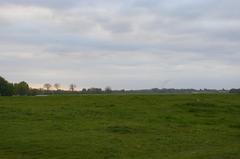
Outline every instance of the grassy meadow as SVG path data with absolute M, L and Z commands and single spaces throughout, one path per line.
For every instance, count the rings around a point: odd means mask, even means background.
M 0 159 L 240 159 L 240 95 L 234 94 L 209 95 L 205 94 L 197 95 L 98 95 L 64 96 L 28 97 L 0 97 Z

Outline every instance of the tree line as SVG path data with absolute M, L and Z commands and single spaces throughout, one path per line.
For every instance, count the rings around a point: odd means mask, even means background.
M 169 89 L 163 88 L 162 89 L 156 88 L 151 89 L 135 90 L 123 90 L 125 89 L 119 90 L 112 90 L 111 87 L 107 86 L 104 90 L 100 88 L 94 88 L 96 87 L 88 88 L 89 89 L 83 88 L 82 90 L 78 91 L 76 90 L 77 86 L 74 84 L 70 84 L 69 86 L 69 90 L 63 90 L 61 89 L 61 85 L 58 83 L 53 84 L 53 85 L 49 83 L 45 83 L 42 88 L 38 89 L 32 88 L 29 87 L 28 83 L 24 81 L 17 83 L 11 83 L 7 81 L 7 80 L 0 76 L 0 96 L 11 96 L 15 95 L 24 96 L 28 95 L 33 96 L 40 95 L 61 94 L 89 94 L 120 93 L 132 93 L 130 94 L 139 93 L 145 93 L 149 94 L 156 93 L 240 93 L 240 89 L 233 89 L 229 90 L 221 89 L 223 90 L 211 89 L 202 89 L 198 90 L 194 89 L 181 89 L 167 88 Z
M 77 86 L 74 84 L 70 84 L 69 86 L 69 90 L 63 90 L 61 89 L 61 85 L 58 83 L 53 84 L 55 85 L 51 85 L 50 83 L 46 83 L 42 86 L 44 87 L 39 89 L 31 88 L 29 87 L 28 83 L 24 81 L 17 83 L 11 83 L 7 81 L 7 80 L 0 76 L 0 96 L 11 96 L 15 95 L 22 96 L 33 95 L 31 96 L 38 95 L 58 94 L 81 94 L 79 93 L 86 94 L 92 94 L 107 93 L 111 93 L 112 91 L 111 87 L 107 86 L 104 91 L 100 88 L 94 88 L 94 87 L 86 89 L 87 88 L 84 88 L 80 91 L 76 91 Z
M 21 95 L 21 96 L 28 95 L 29 93 L 29 85 L 24 81 L 17 83 L 10 83 L 2 77 L 0 75 L 0 96 L 4 96 Z
M 240 93 L 240 89 L 232 89 L 228 92 L 233 93 Z
M 61 85 L 58 83 L 53 84 L 55 85 L 51 85 L 50 83 L 46 83 L 43 85 L 43 89 L 39 89 L 38 91 L 46 92 L 44 93 L 47 94 L 68 94 L 66 93 L 73 94 L 71 93 L 78 94 L 78 93 L 85 94 L 93 94 L 108 93 L 112 93 L 113 91 L 111 87 L 109 86 L 107 86 L 104 90 L 101 88 L 94 88 L 96 87 L 88 88 L 89 89 L 83 88 L 82 90 L 76 91 L 77 86 L 75 85 L 77 84 L 70 84 L 69 86 L 69 90 L 67 91 L 68 90 L 63 90 L 61 89 Z

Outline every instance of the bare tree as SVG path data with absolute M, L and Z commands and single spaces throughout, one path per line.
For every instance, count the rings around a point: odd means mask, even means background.
M 69 87 L 72 92 L 75 90 L 76 86 L 75 84 L 70 84 L 70 86 Z
M 45 83 L 43 87 L 47 89 L 48 92 L 52 86 L 50 85 L 52 84 L 47 83 L 46 84 Z
M 59 83 L 55 83 L 54 86 L 56 90 L 59 90 L 61 86 L 60 85 Z

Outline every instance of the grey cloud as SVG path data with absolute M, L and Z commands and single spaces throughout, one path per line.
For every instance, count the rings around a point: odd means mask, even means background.
M 4 0 L 0 0 L 0 4 L 7 5 L 11 4 L 18 5 L 28 5 L 26 6 L 32 5 L 48 7 L 59 8 L 71 7 L 75 5 L 79 2 L 85 3 L 83 2 L 85 1 L 78 1 L 78 2 L 74 0 L 70 0 L 66 1 L 64 0 L 50 0 L 52 1 L 46 0 L 10 0 L 6 1 Z
M 84 0 L 78 1 L 71 1 L 56 0 L 50 1 L 20 0 L 0 1 L 0 7 L 3 8 L 0 12 L 0 68 L 1 74 L 15 81 L 20 80 L 26 80 L 38 84 L 48 80 L 61 82 L 65 84 L 75 81 L 81 83 L 84 87 L 93 85 L 100 86 L 111 85 L 116 88 L 130 88 L 161 87 L 161 81 L 171 80 L 168 87 L 212 87 L 219 88 L 224 87 L 228 88 L 240 86 L 236 80 L 240 78 L 239 71 L 240 67 L 239 40 L 240 13 L 239 9 L 240 3 L 234 0 L 205 0 L 201 1 L 187 0 L 180 1 L 174 0 L 143 0 L 119 1 L 115 0 L 109 1 L 98 0 L 88 1 Z M 9 7 L 13 10 L 17 7 L 16 12 L 10 12 Z

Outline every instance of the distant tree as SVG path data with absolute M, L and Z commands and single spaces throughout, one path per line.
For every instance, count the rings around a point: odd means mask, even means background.
M 231 93 L 240 93 L 240 89 L 232 89 L 228 92 Z
M 101 88 L 97 88 L 91 87 L 93 88 L 89 88 L 87 91 L 87 93 L 89 93 L 96 94 L 94 93 L 98 94 L 102 93 L 102 89 Z
M 47 83 L 45 84 L 44 84 L 43 88 L 45 88 L 48 92 L 52 86 L 51 84 Z
M 22 95 L 20 96 L 27 95 L 29 94 L 29 85 L 24 81 L 21 82 L 16 84 L 14 84 L 14 85 L 15 94 L 18 95 Z
M 112 88 L 109 86 L 108 85 L 105 89 L 106 94 L 107 93 L 111 93 L 112 92 Z
M 61 86 L 60 85 L 59 83 L 55 83 L 54 86 L 56 90 L 59 90 Z
M 83 88 L 82 91 L 82 93 L 87 93 L 87 89 L 85 88 Z
M 69 87 L 72 92 L 75 90 L 76 86 L 75 84 L 70 84 L 70 86 Z
M 41 90 L 39 89 L 29 89 L 29 95 L 34 96 L 43 94 Z
M 10 83 L 2 77 L 0 75 L 0 95 L 3 96 L 12 96 L 14 93 L 14 89 L 13 84 Z
M 125 92 L 125 89 L 121 89 L 120 92 Z

